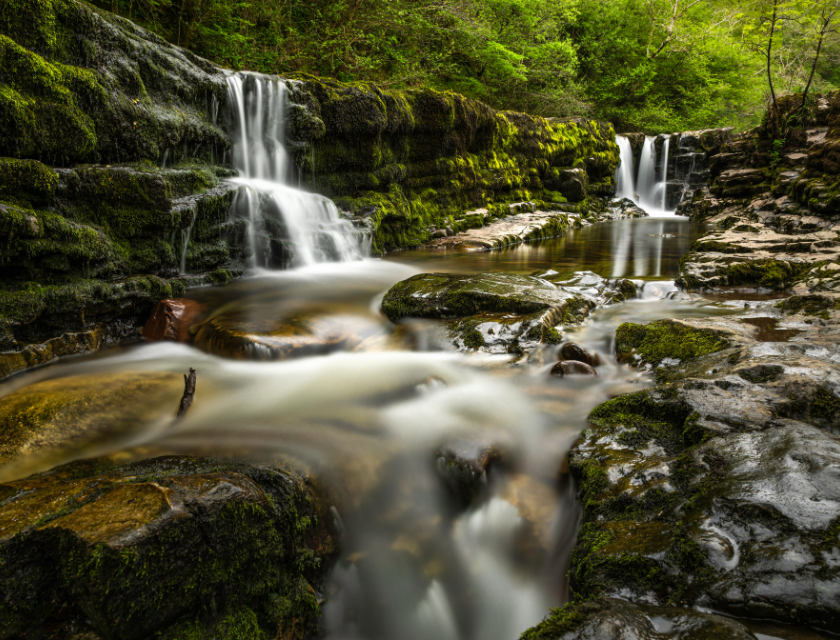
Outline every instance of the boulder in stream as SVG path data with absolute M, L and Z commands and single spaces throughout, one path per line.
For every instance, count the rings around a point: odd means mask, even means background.
M 288 469 L 225 463 L 206 458 L 166 457 L 114 466 L 97 459 L 72 463 L 42 474 L 0 485 L 0 638 L 93 637 L 139 640 L 154 637 L 166 640 L 188 637 L 304 637 L 313 630 L 319 614 L 321 580 L 337 550 L 328 509 L 308 481 Z

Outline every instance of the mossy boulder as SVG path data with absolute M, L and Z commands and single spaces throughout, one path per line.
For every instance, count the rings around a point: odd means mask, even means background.
M 470 316 L 484 312 L 508 313 L 522 315 L 545 311 L 557 307 L 565 307 L 574 295 L 540 278 L 515 274 L 497 273 L 466 275 L 439 273 L 417 274 L 393 286 L 383 298 L 382 309 L 391 320 L 396 321 L 407 317 L 430 318 L 454 318 Z
M 555 609 L 544 621 L 522 634 L 519 640 L 603 640 L 615 638 L 643 638 L 647 640 L 673 639 L 688 640 L 755 640 L 756 636 L 740 623 L 724 617 L 688 608 L 660 607 L 642 603 L 635 604 L 612 598 L 607 598 L 569 605 Z
M 47 473 L 0 485 L 0 559 L 4 569 L 0 578 L 0 638 L 63 636 L 85 633 L 98 637 L 131 639 L 201 637 L 271 638 L 280 635 L 303 638 L 313 631 L 319 615 L 323 576 L 337 550 L 328 509 L 310 483 L 289 469 L 226 463 L 204 458 L 167 457 L 115 466 L 104 460 L 79 461 Z
M 720 351 L 729 347 L 739 335 L 729 327 L 716 326 L 712 323 L 687 320 L 661 320 L 648 324 L 624 323 L 619 326 L 616 332 L 616 356 L 619 362 L 636 362 L 654 365 L 658 365 L 666 360 L 673 364 L 680 361 Z
M 126 20 L 77 0 L 28 0 L 23 3 L 5 0 L 0 5 L 0 64 L 3 87 L 0 93 L 0 156 L 38 159 L 56 165 L 85 162 L 160 161 L 168 150 L 188 149 L 209 160 L 214 149 L 223 150 L 229 146 L 221 129 L 213 122 L 212 103 L 225 100 L 226 85 L 221 70 L 189 53 L 171 45 Z

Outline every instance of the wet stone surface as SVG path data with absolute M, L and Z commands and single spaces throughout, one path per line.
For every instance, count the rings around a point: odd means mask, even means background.
M 317 596 L 326 563 L 318 565 L 337 551 L 331 520 L 318 496 L 301 476 L 283 468 L 224 463 L 206 458 L 166 457 L 114 466 L 104 459 L 73 463 L 49 472 L 0 485 L 0 611 L 4 637 L 62 637 L 143 638 L 213 637 L 228 629 L 261 637 L 264 632 L 313 628 L 318 611 Z M 218 602 L 213 612 L 206 611 L 205 602 Z
M 644 604 L 636 604 L 612 598 L 605 598 L 577 605 L 570 605 L 556 611 L 544 622 L 523 634 L 523 640 L 702 640 L 755 640 L 756 636 L 740 623 L 723 617 L 687 608 L 661 607 Z
M 519 356 L 542 345 L 560 343 L 562 336 L 558 327 L 579 324 L 597 307 L 626 300 L 636 295 L 636 286 L 630 280 L 608 280 L 590 272 L 581 272 L 561 280 L 558 274 L 552 272 L 531 276 L 503 273 L 465 275 L 441 273 L 419 274 L 397 284 L 386 293 L 382 303 L 382 310 L 393 321 L 416 318 L 444 320 L 451 344 L 458 349 Z
M 573 558 L 572 588 L 580 598 L 609 595 L 660 605 L 700 605 L 747 618 L 767 619 L 831 629 L 840 606 L 840 361 L 840 313 L 833 308 L 834 298 L 811 296 L 764 304 L 756 317 L 797 331 L 780 336 L 786 341 L 767 342 L 767 327 L 748 318 L 664 322 L 622 328 L 625 352 L 642 366 L 655 366 L 659 388 L 619 397 L 595 408 L 588 419 L 592 425 L 570 455 L 570 466 L 578 479 L 584 506 L 584 523 Z

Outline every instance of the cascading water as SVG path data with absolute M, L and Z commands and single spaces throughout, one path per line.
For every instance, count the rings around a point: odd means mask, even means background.
M 617 185 L 616 194 L 616 198 L 627 198 L 631 200 L 635 200 L 634 180 L 634 168 L 632 148 L 629 139 L 623 136 L 617 136 L 616 141 L 620 151 L 620 163 L 615 176 Z
M 660 217 L 673 215 L 673 211 L 667 209 L 667 180 L 670 137 L 665 137 L 662 153 L 663 157 L 661 179 L 657 172 L 658 158 L 655 142 L 657 138 L 650 136 L 646 137 L 642 148 L 637 177 L 634 184 L 633 179 L 632 149 L 628 139 L 623 136 L 616 136 L 616 143 L 619 147 L 621 162 L 616 173 L 616 197 L 630 199 L 651 216 Z
M 656 171 L 657 155 L 653 137 L 646 137 L 641 154 L 640 163 L 636 187 L 636 191 L 639 196 L 639 205 L 646 210 L 654 207 L 653 198 L 656 186 Z
M 365 242 L 363 233 L 354 228 L 350 222 L 341 218 L 335 204 L 328 198 L 290 186 L 294 171 L 294 164 L 284 145 L 288 87 L 283 79 L 254 73 L 237 73 L 228 76 L 228 100 L 233 128 L 233 164 L 241 176 L 233 180 L 242 186 L 234 199 L 231 209 L 232 217 L 246 220 L 248 226 L 246 237 L 249 252 L 248 263 L 251 268 L 266 267 L 288 262 L 296 267 L 322 262 L 362 259 Z
M 667 211 L 667 181 L 668 169 L 669 151 L 670 137 L 666 137 L 663 144 L 663 155 L 664 155 L 662 167 L 661 197 L 661 211 Z

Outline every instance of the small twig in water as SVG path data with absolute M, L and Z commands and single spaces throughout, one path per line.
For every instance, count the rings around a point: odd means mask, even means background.
M 184 416 L 192 404 L 195 391 L 196 381 L 196 372 L 193 368 L 189 368 L 189 375 L 184 374 L 185 384 L 185 388 L 183 396 L 181 400 L 179 408 L 176 415 L 177 418 Z

